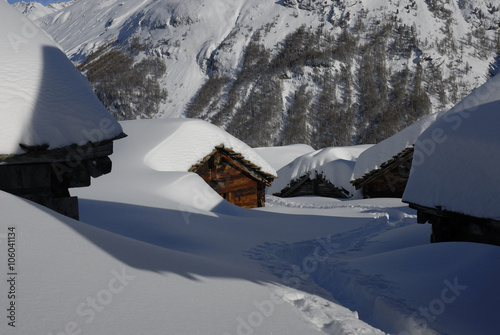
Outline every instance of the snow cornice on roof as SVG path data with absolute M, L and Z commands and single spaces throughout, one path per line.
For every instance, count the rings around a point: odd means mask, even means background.
M 96 97 L 89 83 L 48 35 L 6 2 L 0 2 L 0 52 L 2 59 L 0 66 L 0 139 L 0 154 L 5 156 L 25 154 L 27 152 L 50 150 L 76 145 L 85 146 L 87 142 L 96 143 L 107 140 L 117 139 L 123 132 L 119 124 Z
M 352 183 L 356 189 L 360 189 L 369 182 L 383 174 L 386 170 L 390 170 L 392 169 L 402 162 L 406 160 L 413 155 L 414 150 L 414 146 L 406 148 L 400 152 L 396 155 L 395 155 L 389 160 L 381 164 L 380 167 L 374 169 L 368 172 L 360 178 L 351 181 L 351 185 Z

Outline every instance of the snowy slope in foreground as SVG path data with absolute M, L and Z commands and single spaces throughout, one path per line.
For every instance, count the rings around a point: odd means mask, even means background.
M 500 163 L 500 97 L 498 93 L 500 88 L 500 76 L 497 75 L 472 93 L 435 122 L 418 138 L 415 148 L 415 153 L 409 181 L 404 196 L 404 200 L 410 202 L 429 207 L 442 206 L 443 209 L 478 217 L 500 220 L 500 175 L 498 167 Z
M 116 235 L 64 217 L 1 192 L 0 197 L 3 209 L 0 227 L 2 234 L 2 248 L 6 246 L 7 227 L 14 225 L 18 243 L 16 290 L 17 319 L 15 329 L 8 326 L 4 319 L 0 326 L 1 334 L 58 334 L 64 333 L 101 334 L 215 334 L 234 333 L 237 329 L 239 315 L 245 317 L 258 310 L 254 304 L 270 301 L 275 290 L 283 290 L 270 283 L 270 279 L 255 270 L 249 271 L 235 263 L 229 264 L 210 258 L 170 250 Z M 312 334 L 319 333 L 297 317 L 298 313 L 291 305 L 278 300 L 279 304 L 269 320 L 258 329 L 267 333 L 275 330 L 283 333 Z M 9 304 L 6 294 L 0 298 L 3 307 Z M 3 269 L 7 269 L 6 258 L 2 257 L 0 264 Z M 2 279 L 1 290 L 7 292 L 6 281 Z M 354 317 L 351 312 L 351 318 L 359 323 Z
M 22 143 L 30 146 L 49 145 L 49 150 L 73 144 L 84 144 L 113 138 L 121 134 L 121 127 L 110 115 L 94 94 L 88 82 L 46 33 L 36 26 L 6 2 L 1 1 L 0 6 L 0 52 L 1 56 L 0 71 L 0 154 L 15 154 L 24 153 L 18 144 Z M 95 139 L 88 134 L 99 131 L 99 138 Z
M 266 209 L 254 210 L 241 209 L 227 203 L 217 195 L 197 176 L 191 173 L 156 171 L 144 163 L 144 156 L 162 141 L 160 126 L 152 127 L 143 121 L 123 122 L 124 131 L 130 136 L 117 142 L 113 156 L 113 172 L 95 180 L 92 186 L 78 191 L 82 222 L 71 220 L 39 206 L 0 192 L 0 244 L 4 250 L 9 226 L 16 226 L 18 275 L 16 284 L 18 313 L 15 330 L 8 327 L 6 320 L 0 324 L 1 334 L 48 334 L 75 333 L 99 335 L 116 334 L 298 334 L 383 334 L 380 330 L 398 335 L 417 334 L 495 334 L 497 327 L 500 271 L 497 266 L 500 247 L 467 243 L 428 244 L 430 226 L 416 224 L 416 213 L 396 199 L 376 199 L 343 201 L 310 197 L 288 200 L 268 196 Z M 7 295 L 1 294 L 0 306 L 8 306 Z M 0 259 L 0 268 L 7 269 L 5 253 Z M 1 280 L 0 291 L 7 292 L 7 281 Z

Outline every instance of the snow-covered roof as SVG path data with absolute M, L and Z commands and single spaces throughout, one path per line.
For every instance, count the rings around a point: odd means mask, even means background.
M 351 179 L 354 180 L 361 178 L 366 174 L 374 170 L 380 169 L 382 164 L 390 160 L 407 148 L 412 147 L 415 143 L 419 135 L 429 127 L 434 122 L 441 112 L 438 112 L 423 118 L 394 135 L 373 146 L 362 153 L 357 160 Z
M 287 145 L 271 147 L 264 147 L 254 148 L 255 151 L 262 157 L 277 171 L 297 158 L 307 153 L 315 152 L 315 149 L 309 145 L 305 144 L 290 144 L 292 145 Z
M 371 147 L 371 145 L 361 145 L 349 147 L 332 147 L 326 148 L 302 155 L 278 171 L 279 178 L 274 181 L 268 192 L 272 194 L 280 192 L 292 182 L 307 174 L 313 179 L 319 174 L 338 188 L 344 188 L 352 194 L 356 192 L 354 188 L 350 183 L 350 179 L 355 162 L 359 155 L 364 151 Z
M 156 170 L 161 171 L 187 171 L 195 165 L 201 162 L 204 158 L 213 153 L 214 149 L 221 146 L 243 156 L 245 160 L 263 173 L 274 177 L 277 175 L 275 170 L 259 155 L 250 147 L 240 140 L 226 132 L 222 129 L 205 121 L 193 119 L 173 119 L 165 125 L 164 140 L 155 147 L 145 156 L 144 161 L 147 165 Z
M 403 197 L 403 201 L 433 208 L 440 205 L 445 210 L 483 218 L 500 219 L 500 85 L 500 77 L 498 74 L 473 92 L 458 104 L 439 118 L 416 141 L 414 157 L 410 177 Z
M 0 123 L 0 154 L 23 154 L 20 144 L 31 146 L 47 146 L 52 149 L 74 144 L 83 144 L 116 138 L 122 133 L 122 128 L 95 96 L 88 82 L 69 60 L 48 35 L 6 2 L 2 1 L 0 5 Z

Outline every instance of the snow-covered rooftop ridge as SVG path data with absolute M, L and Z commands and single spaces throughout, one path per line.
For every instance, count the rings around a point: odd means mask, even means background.
M 332 147 L 326 148 L 302 155 L 278 171 L 279 178 L 275 180 L 269 190 L 270 194 L 278 193 L 286 187 L 292 182 L 307 174 L 314 180 L 317 175 L 321 175 L 327 180 L 337 187 L 347 189 L 351 194 L 355 194 L 355 190 L 350 183 L 350 179 L 355 162 L 359 155 L 364 151 L 368 149 L 372 145 L 360 145 L 349 147 Z
M 473 92 L 458 104 L 440 117 L 417 139 L 410 177 L 402 200 L 428 207 L 442 206 L 442 209 L 478 217 L 500 220 L 500 175 L 498 167 L 500 163 L 500 76 L 497 75 Z
M 366 174 L 374 170 L 379 169 L 382 164 L 388 161 L 405 149 L 414 145 L 419 135 L 429 127 L 442 112 L 438 112 L 423 118 L 394 135 L 369 148 L 360 155 L 353 170 L 352 181 L 361 178 Z
M 262 173 L 277 176 L 276 171 L 259 155 L 253 149 L 243 142 L 216 126 L 202 120 L 188 119 L 173 119 L 170 121 L 165 121 L 166 125 L 164 134 L 165 139 L 150 151 L 144 158 L 145 163 L 152 168 L 159 171 L 188 171 L 192 166 L 201 162 L 204 158 L 212 153 L 216 147 L 222 146 L 235 152 L 242 155 L 247 161 L 259 168 Z
M 122 133 L 122 128 L 95 96 L 88 82 L 69 60 L 48 35 L 6 2 L 0 2 L 0 54 L 2 58 L 0 65 L 0 154 L 23 154 L 20 144 L 31 146 L 47 146 L 52 149 L 74 144 L 83 144 L 115 138 Z

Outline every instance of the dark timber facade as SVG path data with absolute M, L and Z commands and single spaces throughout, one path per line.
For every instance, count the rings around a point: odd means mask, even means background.
M 26 153 L 18 155 L 0 155 L 0 190 L 19 196 L 32 201 L 75 219 L 79 219 L 78 202 L 77 197 L 70 197 L 69 188 L 90 186 L 92 177 L 98 177 L 111 171 L 112 163 L 108 156 L 113 153 L 113 140 L 96 143 L 89 142 L 86 146 L 73 145 L 58 149 L 48 150 L 46 146 L 30 147 L 22 146 Z M 116 139 L 126 136 L 123 134 Z
M 417 222 L 423 224 L 429 222 L 432 226 L 431 243 L 458 241 L 483 243 L 496 245 L 500 246 L 500 221 L 491 219 L 481 218 L 444 210 L 439 206 L 434 208 L 422 206 L 414 203 L 409 203 L 409 207 L 417 210 Z
M 265 206 L 265 190 L 266 186 L 270 186 L 275 177 L 267 173 L 261 171 L 259 167 L 245 159 L 242 155 L 222 146 L 215 147 L 212 153 L 204 158 L 201 162 L 191 167 L 188 171 L 196 173 L 208 184 L 227 201 L 244 208 L 252 208 Z
M 363 187 L 363 198 L 378 198 L 382 197 L 397 198 L 401 198 L 403 194 L 407 184 L 413 157 L 414 148 L 412 147 L 404 150 L 390 160 L 382 164 L 379 169 L 376 169 L 369 172 L 362 177 L 352 181 L 351 182 L 357 190 Z
M 343 188 L 338 188 L 320 174 L 316 174 L 314 179 L 310 177 L 310 173 L 293 181 L 286 187 L 282 190 L 274 195 L 285 198 L 288 197 L 294 197 L 312 195 L 335 198 L 349 198 L 353 196 L 348 191 Z

